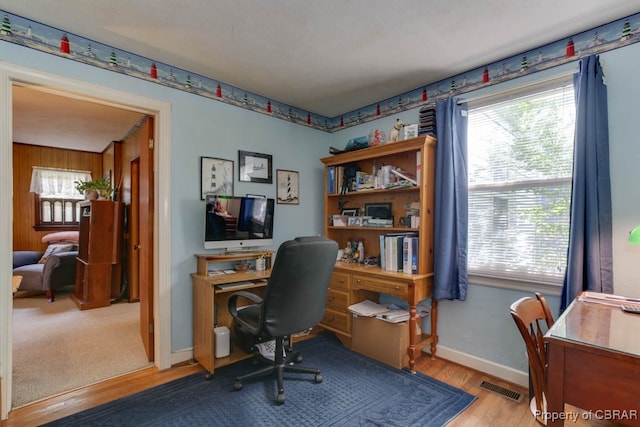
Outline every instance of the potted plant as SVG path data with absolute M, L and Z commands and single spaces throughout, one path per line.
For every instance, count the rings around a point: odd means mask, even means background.
M 74 181 L 75 187 L 78 192 L 85 195 L 85 199 L 94 200 L 98 198 L 110 199 L 113 190 L 111 186 L 110 179 L 106 178 L 97 178 L 89 181 Z

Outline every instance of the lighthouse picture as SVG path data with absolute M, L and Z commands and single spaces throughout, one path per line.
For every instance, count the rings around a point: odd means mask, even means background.
M 277 183 L 277 203 L 280 204 L 299 205 L 299 172 L 295 171 L 278 169 L 276 177 Z

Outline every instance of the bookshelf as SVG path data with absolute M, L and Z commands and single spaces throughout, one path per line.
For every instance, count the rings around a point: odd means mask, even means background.
M 420 330 L 416 307 L 419 302 L 432 296 L 433 272 L 433 218 L 436 139 L 428 135 L 415 138 L 340 154 L 321 159 L 325 169 L 324 230 L 326 236 L 338 242 L 340 248 L 345 248 L 349 242 L 363 241 L 365 257 L 385 257 L 381 252 L 380 237 L 392 234 L 411 233 L 416 236 L 419 261 L 416 272 L 391 271 L 378 265 L 338 261 L 335 266 L 330 286 L 325 316 L 320 326 L 336 333 L 344 344 L 351 347 L 352 335 L 352 315 L 348 309 L 349 305 L 368 299 L 377 301 L 380 293 L 393 295 L 407 301 L 411 317 L 408 323 L 410 342 L 407 351 L 409 358 L 409 368 L 413 371 L 416 359 L 425 346 L 430 345 L 431 356 L 435 358 L 437 339 L 437 301 L 431 300 L 430 327 L 428 334 Z M 388 206 L 392 220 L 390 224 L 372 224 L 366 214 L 371 206 Z M 402 183 L 393 182 L 396 173 L 388 173 L 390 168 L 399 169 L 417 182 L 417 186 L 409 181 Z M 344 210 L 358 211 L 360 219 L 340 217 Z M 355 165 L 361 174 L 370 176 L 351 179 Z M 350 182 L 359 179 L 368 184 L 363 187 L 359 182 Z M 408 216 L 419 216 L 419 220 L 412 219 Z M 384 175 L 390 176 L 388 182 Z

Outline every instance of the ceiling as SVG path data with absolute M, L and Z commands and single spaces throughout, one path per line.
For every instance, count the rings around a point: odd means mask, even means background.
M 190 71 L 305 110 L 331 118 L 440 80 L 639 12 L 640 0 L 482 0 L 473 1 L 451 0 L 269 0 L 118 0 L 102 1 L 68 0 L 0 0 L 0 9 L 121 49 Z M 121 138 L 123 134 L 114 134 L 109 140 Z
M 94 152 L 101 152 L 113 141 L 123 140 L 145 115 L 140 113 L 107 106 L 26 87 L 14 86 L 12 94 L 13 98 L 13 141 L 23 143 Z

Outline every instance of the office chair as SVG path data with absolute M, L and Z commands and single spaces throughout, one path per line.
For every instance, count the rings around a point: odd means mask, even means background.
M 533 389 L 533 397 L 530 403 L 531 410 L 534 415 L 546 412 L 546 382 L 547 354 L 543 337 L 546 331 L 553 325 L 554 321 L 545 298 L 540 294 L 536 292 L 536 298 L 530 297 L 525 297 L 518 300 L 511 305 L 510 312 L 525 342 L 530 375 L 530 383 Z M 536 420 L 541 424 L 545 424 L 545 419 L 541 416 L 536 416 Z
M 301 356 L 295 352 L 283 357 L 284 341 L 293 334 L 307 330 L 318 324 L 321 320 L 324 314 L 329 282 L 337 256 L 338 246 L 336 242 L 323 237 L 299 237 L 282 243 L 278 249 L 269 280 L 263 298 L 246 291 L 237 291 L 230 296 L 228 306 L 230 313 L 237 322 L 252 334 L 265 340 L 275 340 L 275 356 L 273 361 L 263 359 L 270 364 L 258 370 L 236 378 L 234 389 L 241 390 L 243 381 L 269 374 L 275 373 L 277 381 L 277 403 L 281 404 L 285 402 L 283 380 L 284 372 L 310 373 L 315 375 L 314 379 L 316 383 L 322 382 L 321 370 L 290 365 L 292 361 L 301 362 Z M 236 306 L 240 296 L 257 303 L 240 309 Z

